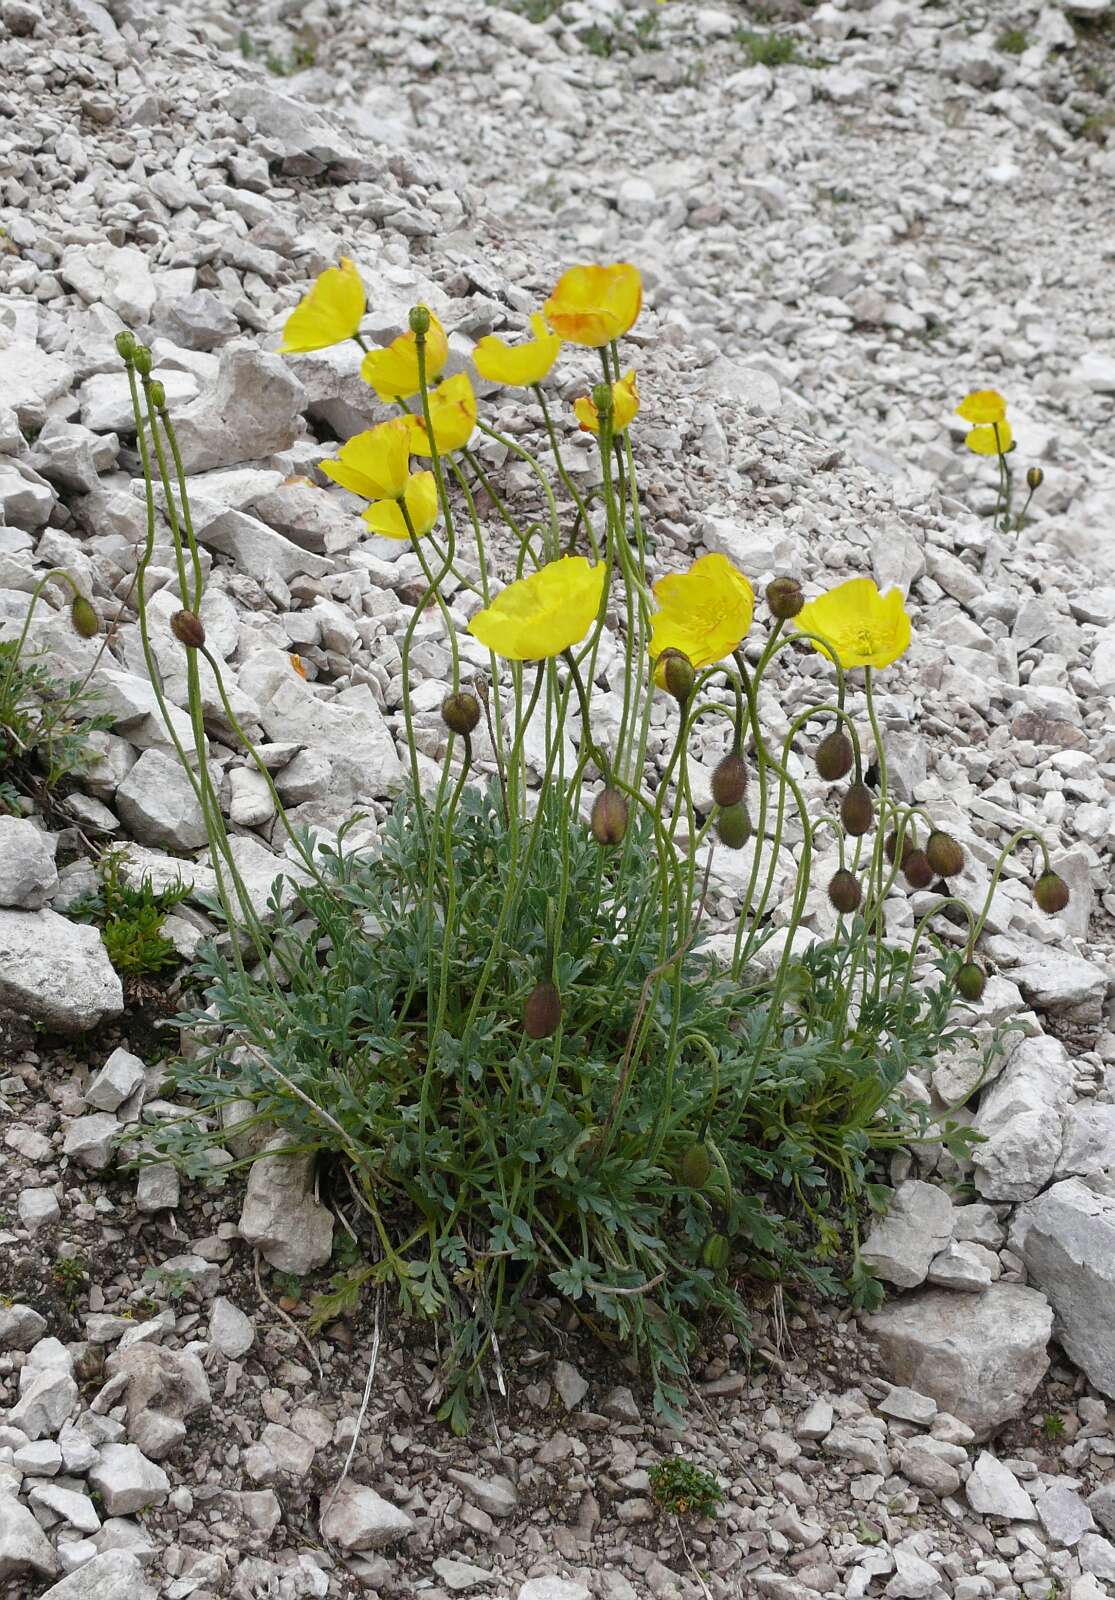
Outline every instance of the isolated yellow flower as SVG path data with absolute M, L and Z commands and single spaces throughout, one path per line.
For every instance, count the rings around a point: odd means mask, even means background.
M 474 391 L 467 374 L 461 373 L 445 381 L 429 394 L 430 415 L 437 451 L 441 455 L 463 448 L 470 439 L 477 420 L 477 405 Z M 422 456 L 432 454 L 424 422 L 421 417 L 411 416 L 407 420 L 411 435 L 410 440 L 411 449 Z
M 965 420 L 975 425 L 1003 422 L 1006 416 L 1006 402 L 998 392 L 993 390 L 971 391 L 956 409 L 956 413 Z
M 872 579 L 855 577 L 805 605 L 794 620 L 794 626 L 800 630 L 819 635 L 831 643 L 840 665 L 846 670 L 869 666 L 880 668 L 891 664 L 905 652 L 911 640 L 911 625 L 901 589 L 893 588 L 882 596 Z M 827 657 L 829 652 L 812 640 L 814 648 Z
M 365 311 L 365 290 L 356 267 L 351 259 L 342 256 L 339 267 L 329 268 L 321 273 L 285 323 L 280 353 L 305 353 L 325 348 L 355 336 Z
M 410 476 L 406 483 L 403 498 L 415 535 L 421 537 L 430 531 L 438 520 L 439 504 L 435 477 L 431 471 L 422 471 Z M 397 498 L 380 500 L 368 507 L 363 514 L 363 519 L 374 532 L 386 538 L 405 540 L 411 536 Z
M 612 384 L 612 431 L 617 434 L 623 432 L 641 409 L 635 370 L 629 370 L 622 379 Z M 573 402 L 573 409 L 582 430 L 599 434 L 599 415 L 591 394 L 580 397 Z
M 642 282 L 638 269 L 629 262 L 609 265 L 589 265 L 573 267 L 562 275 L 544 308 L 550 327 L 562 340 L 591 347 L 602 346 L 626 333 L 639 315 L 642 301 Z
M 509 660 L 541 660 L 554 656 L 583 639 L 599 612 L 606 578 L 605 564 L 592 565 L 584 556 L 565 556 L 505 588 L 488 607 L 473 616 L 468 630 L 493 652 Z
M 386 348 L 369 351 L 364 357 L 360 370 L 361 376 L 375 391 L 380 400 L 387 402 L 409 398 L 420 391 L 416 335 L 412 330 L 395 338 Z M 428 384 L 433 383 L 445 368 L 449 353 L 447 336 L 438 318 L 431 311 L 429 328 L 425 340 L 426 379 Z
M 543 313 L 533 313 L 529 319 L 534 338 L 514 348 L 492 334 L 480 340 L 473 351 L 473 360 L 480 377 L 502 385 L 531 386 L 540 383 L 550 372 L 560 352 L 561 340 L 556 334 L 550 332 Z
M 653 616 L 649 652 L 656 662 L 667 649 L 679 650 L 697 670 L 727 657 L 740 643 L 751 626 L 755 599 L 750 581 L 722 554 L 716 553 L 698 558 L 685 573 L 670 574 L 658 580 L 652 588 L 660 609 Z M 655 681 L 664 688 L 664 667 L 655 665 Z
M 354 436 L 342 446 L 336 459 L 321 462 L 321 470 L 340 485 L 369 500 L 395 499 L 403 493 L 407 482 L 411 439 L 409 418 L 397 418 Z
M 965 440 L 968 449 L 979 455 L 990 456 L 1007 453 L 1013 443 L 1013 436 L 1010 423 L 1004 420 L 988 425 L 977 425 L 970 430 Z

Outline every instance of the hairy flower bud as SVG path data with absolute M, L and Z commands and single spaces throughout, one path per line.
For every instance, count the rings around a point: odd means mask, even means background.
M 680 651 L 673 649 L 666 649 L 658 659 L 662 666 L 665 686 L 667 690 L 675 699 L 684 704 L 692 695 L 695 685 L 695 671 L 689 659 Z
M 986 987 L 986 975 L 979 965 L 971 961 L 967 961 L 961 965 L 956 974 L 955 983 L 957 991 L 963 999 L 976 1004 L 981 998 Z
M 424 336 L 428 333 L 431 321 L 431 315 L 429 309 L 424 304 L 419 304 L 412 307 L 409 313 L 409 328 L 417 336 Z
M 180 609 L 173 614 L 170 620 L 170 626 L 175 638 L 187 648 L 199 648 L 205 644 L 206 637 L 204 628 L 198 616 L 190 610 Z
M 717 765 L 713 772 L 711 780 L 711 795 L 717 805 L 726 808 L 736 805 L 743 800 L 747 785 L 748 773 L 746 762 L 737 754 L 732 753 L 725 756 Z
M 892 865 L 895 863 L 899 845 L 899 836 L 897 830 L 893 830 L 886 836 L 884 847 L 887 862 Z M 908 833 L 904 831 L 902 836 L 901 863 L 903 867 L 914 847 Z
M 858 879 L 849 869 L 839 869 L 828 884 L 828 895 L 831 903 L 841 914 L 852 914 L 859 906 L 862 899 L 862 890 Z
M 133 362 L 137 347 L 137 342 L 133 334 L 127 330 L 123 330 L 115 336 L 115 346 L 118 353 L 123 360 L 129 364 Z
M 96 611 L 88 599 L 79 594 L 73 598 L 70 608 L 71 625 L 80 637 L 90 639 L 96 636 L 99 630 L 99 619 Z
M 614 407 L 614 398 L 611 385 L 607 383 L 601 383 L 594 386 L 591 392 L 592 402 L 601 421 L 606 417 L 610 417 Z
M 1055 871 L 1047 870 L 1039 877 L 1034 888 L 1034 899 L 1041 910 L 1050 915 L 1057 914 L 1066 908 L 1070 899 L 1070 892 L 1067 883 Z
M 850 785 L 843 798 L 840 808 L 841 821 L 846 832 L 854 837 L 866 834 L 872 826 L 874 812 L 872 796 L 866 784 L 861 782 Z
M 929 836 L 925 848 L 925 852 L 934 873 L 943 878 L 955 877 L 963 871 L 965 860 L 964 851 L 957 841 L 949 834 L 941 830 L 934 830 Z
M 1043 469 L 1039 466 L 1033 466 L 1028 469 L 1026 475 L 1026 481 L 1030 490 L 1033 491 L 1040 487 L 1044 479 L 1044 474 Z
M 148 394 L 152 405 L 158 410 L 166 409 L 166 397 L 165 388 L 162 382 L 158 380 L 152 380 L 148 386 Z
M 687 1150 L 680 1165 L 680 1176 L 687 1186 L 696 1189 L 702 1189 L 711 1174 L 712 1162 L 706 1145 L 698 1140 Z
M 142 376 L 149 376 L 152 369 L 152 355 L 150 349 L 145 345 L 136 343 L 132 359 L 136 371 Z
M 744 847 L 751 835 L 752 829 L 750 816 L 746 806 L 743 802 L 721 809 L 717 817 L 716 826 L 718 835 L 723 844 L 730 849 L 740 849 Z
M 798 615 L 804 604 L 804 596 L 800 585 L 794 578 L 780 577 L 773 580 L 765 589 L 765 596 L 768 607 L 773 615 L 781 620 L 789 620 Z
M 466 691 L 460 691 L 447 695 L 443 700 L 440 709 L 442 720 L 453 733 L 463 736 L 470 734 L 478 725 L 481 715 L 481 708 L 476 696 Z
M 539 982 L 528 996 L 524 1009 L 523 1023 L 524 1031 L 529 1038 L 536 1040 L 548 1037 L 556 1031 L 561 1017 L 561 998 L 557 988 L 552 982 Z
M 834 782 L 844 777 L 851 770 L 854 760 L 854 750 L 850 740 L 842 730 L 838 729 L 825 736 L 818 747 L 815 756 L 815 762 L 818 773 L 825 782 Z
M 905 859 L 902 870 L 908 884 L 915 890 L 927 889 L 933 881 L 934 873 L 926 852 L 919 848 L 911 850 Z
M 728 1266 L 731 1254 L 730 1240 L 723 1233 L 713 1232 L 707 1235 L 701 1246 L 700 1259 L 703 1266 L 713 1271 L 720 1271 Z
M 613 788 L 605 788 L 598 793 L 592 807 L 590 825 L 594 838 L 602 845 L 616 845 L 622 842 L 627 830 L 629 815 L 628 800 L 622 792 Z

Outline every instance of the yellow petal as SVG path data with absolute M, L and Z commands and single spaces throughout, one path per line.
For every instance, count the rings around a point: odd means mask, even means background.
M 473 360 L 479 374 L 488 381 L 511 386 L 530 386 L 541 382 L 553 367 L 561 348 L 561 339 L 548 330 L 544 317 L 538 312 L 530 317 L 534 338 L 514 348 L 495 336 L 488 336 L 478 342 L 473 353 Z
M 465 447 L 472 435 L 478 415 L 475 394 L 467 374 L 461 373 L 443 382 L 429 396 L 429 408 L 435 443 L 439 456 Z M 428 456 L 432 454 L 423 418 L 413 416 L 407 419 L 411 432 L 411 448 L 415 453 Z
M 1004 421 L 1006 414 L 1006 402 L 998 392 L 993 390 L 981 390 L 970 392 L 956 409 L 956 413 L 965 420 L 975 424 L 990 424 Z
M 468 630 L 493 652 L 509 660 L 540 660 L 555 656 L 584 638 L 600 611 L 607 572 L 603 562 L 594 566 L 583 556 L 566 556 L 507 586 L 489 606 L 474 616 Z
M 987 456 L 994 456 L 1008 451 L 1013 443 L 1013 435 L 1009 422 L 1001 421 L 988 425 L 977 425 L 970 430 L 965 441 L 968 449 L 977 454 Z
M 817 635 L 831 646 L 840 665 L 846 670 L 868 666 L 880 668 L 891 664 L 905 652 L 911 640 L 911 625 L 900 589 L 893 589 L 882 596 L 871 578 L 857 578 L 848 581 L 805 605 L 792 624 L 800 631 Z M 811 640 L 814 649 L 831 659 L 829 650 L 815 640 Z
M 370 351 L 365 355 L 360 370 L 361 376 L 375 391 L 379 399 L 385 402 L 408 399 L 420 391 L 416 334 L 408 330 L 391 342 L 386 348 Z M 447 336 L 438 318 L 431 311 L 429 328 L 425 340 L 426 385 L 432 385 L 447 365 L 449 352 Z
M 355 335 L 365 312 L 365 290 L 355 265 L 348 257 L 342 257 L 339 267 L 325 269 L 285 322 L 280 353 L 304 353 L 328 347 Z
M 543 307 L 550 326 L 562 340 L 591 347 L 603 346 L 626 333 L 638 317 L 642 302 L 642 281 L 637 268 L 628 262 L 609 265 L 589 265 L 573 267 L 563 274 Z
M 394 499 L 403 493 L 407 481 L 411 433 L 407 418 L 397 418 L 355 436 L 343 445 L 336 459 L 321 462 L 322 471 L 340 485 L 369 500 Z
M 614 434 L 623 433 L 640 410 L 640 399 L 634 370 L 629 370 L 622 379 L 612 384 L 612 428 Z M 573 402 L 574 413 L 583 431 L 599 434 L 599 417 L 596 405 L 591 396 L 581 396 Z
M 657 660 L 667 649 L 679 649 L 698 670 L 725 658 L 742 642 L 752 623 L 755 599 L 750 582 L 724 555 L 717 553 L 698 558 L 685 573 L 667 575 L 655 584 L 653 591 L 660 609 L 653 615 L 650 655 Z

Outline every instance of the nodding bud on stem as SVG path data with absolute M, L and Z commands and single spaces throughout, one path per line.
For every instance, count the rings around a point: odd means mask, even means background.
M 667 649 L 659 659 L 663 666 L 663 676 L 666 689 L 680 703 L 686 702 L 691 696 L 695 687 L 696 674 L 690 661 L 682 652 L 674 649 Z
M 915 847 L 905 858 L 902 868 L 903 874 L 910 887 L 916 890 L 927 889 L 931 884 L 934 877 L 933 869 L 925 851 Z
M 156 409 L 161 410 L 165 409 L 166 403 L 166 395 L 163 382 L 154 380 L 149 383 L 147 390 L 151 403 Z
M 782 620 L 788 620 L 798 615 L 804 604 L 804 597 L 800 584 L 792 578 L 782 577 L 773 580 L 766 588 L 765 595 L 768 607 L 774 616 Z
M 837 729 L 826 736 L 818 746 L 815 756 L 815 763 L 819 776 L 827 782 L 837 781 L 845 776 L 851 770 L 854 760 L 854 751 L 851 741 L 842 730 Z
M 548 1037 L 556 1031 L 561 1017 L 561 998 L 557 988 L 552 982 L 539 982 L 531 992 L 527 999 L 524 1009 L 523 1023 L 524 1031 L 529 1038 L 536 1040 Z
M 851 784 L 845 794 L 840 809 L 841 820 L 846 832 L 854 837 L 866 834 L 872 826 L 874 812 L 871 792 L 863 782 Z
M 884 847 L 886 858 L 889 864 L 893 865 L 898 854 L 899 842 L 898 830 L 893 830 L 886 838 Z M 901 847 L 901 861 L 900 865 L 904 866 L 914 847 L 913 843 L 907 833 L 903 832 Z
M 698 1140 L 687 1150 L 680 1164 L 680 1176 L 689 1188 L 702 1189 L 711 1174 L 712 1162 L 706 1145 Z
M 429 332 L 431 318 L 429 309 L 424 304 L 418 304 L 411 308 L 409 315 L 409 328 L 418 337 L 424 336 Z
M 852 914 L 859 906 L 862 899 L 862 891 L 859 881 L 849 869 L 839 869 L 828 884 L 828 895 L 831 903 L 841 914 Z
M 713 1271 L 721 1271 L 728 1266 L 731 1255 L 731 1246 L 728 1237 L 722 1233 L 712 1232 L 707 1235 L 702 1245 L 700 1255 L 701 1265 Z
M 955 877 L 963 871 L 965 860 L 964 851 L 957 841 L 949 834 L 941 830 L 934 830 L 930 834 L 925 847 L 925 853 L 934 872 L 942 878 Z
M 1028 469 L 1026 475 L 1026 481 L 1030 490 L 1033 491 L 1040 487 L 1044 479 L 1044 474 L 1043 469 L 1039 466 L 1033 466 Z
M 750 838 L 752 830 L 751 820 L 746 806 L 743 802 L 721 809 L 718 815 L 716 825 L 718 835 L 722 843 L 730 849 L 742 849 Z
M 1057 914 L 1066 908 L 1070 899 L 1070 893 L 1067 883 L 1055 871 L 1047 870 L 1038 879 L 1034 888 L 1034 898 L 1039 908 L 1049 915 Z
M 115 336 L 115 348 L 122 359 L 128 363 L 133 363 L 137 347 L 137 342 L 133 334 L 127 330 L 123 330 Z
M 477 698 L 466 690 L 448 694 L 443 700 L 441 706 L 441 718 L 451 732 L 463 736 L 470 734 L 478 725 L 481 715 L 481 707 Z
M 745 762 L 739 754 L 731 753 L 722 758 L 714 770 L 711 779 L 711 790 L 712 798 L 718 806 L 725 808 L 734 806 L 743 800 L 746 790 L 748 778 L 748 770 Z
M 197 614 L 187 609 L 180 609 L 173 614 L 170 620 L 171 631 L 179 642 L 189 649 L 199 648 L 205 644 L 206 636 L 204 628 Z
M 96 611 L 88 599 L 79 594 L 73 598 L 70 608 L 71 625 L 80 637 L 90 639 L 96 636 L 99 630 L 99 619 Z
M 621 792 L 613 788 L 604 788 L 596 797 L 592 806 L 590 827 L 594 837 L 600 845 L 617 845 L 624 839 L 628 825 L 629 811 L 627 797 Z
M 982 997 L 986 987 L 986 975 L 980 966 L 972 961 L 965 961 L 956 972 L 955 983 L 957 991 L 963 999 L 973 1003 L 978 1002 Z
M 132 361 L 137 372 L 142 376 L 149 376 L 152 368 L 152 355 L 148 346 L 141 344 L 136 344 L 133 352 Z

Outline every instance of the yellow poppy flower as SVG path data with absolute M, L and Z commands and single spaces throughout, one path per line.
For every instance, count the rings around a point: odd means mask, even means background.
M 373 388 L 381 401 L 388 402 L 409 398 L 420 391 L 420 385 L 415 332 L 408 331 L 392 341 L 386 348 L 369 351 L 364 357 L 360 370 L 361 377 Z M 429 385 L 437 379 L 447 364 L 449 352 L 447 336 L 438 318 L 431 311 L 429 328 L 425 340 L 426 379 Z
M 562 275 L 544 308 L 550 327 L 562 340 L 591 347 L 600 347 L 625 334 L 639 316 L 642 300 L 642 283 L 638 269 L 629 262 L 609 265 L 589 265 L 573 267 Z
M 340 485 L 368 500 L 396 499 L 403 493 L 407 482 L 411 441 L 409 418 L 397 418 L 354 436 L 343 445 L 336 459 L 321 462 L 321 470 Z
M 667 575 L 656 582 L 652 590 L 660 608 L 652 618 L 652 632 L 649 650 L 656 663 L 666 650 L 679 650 L 696 670 L 716 663 L 732 652 L 747 634 L 753 618 L 754 596 L 750 582 L 723 554 L 715 553 L 699 557 L 685 573 Z M 665 688 L 664 665 L 656 664 L 654 681 Z
M 529 319 L 534 338 L 513 348 L 497 337 L 489 335 L 478 342 L 473 352 L 473 361 L 481 377 L 498 384 L 516 386 L 530 386 L 540 383 L 550 372 L 560 352 L 561 339 L 548 329 L 545 318 L 541 313 L 533 313 Z
M 403 498 L 415 535 L 421 537 L 430 531 L 438 520 L 439 504 L 435 477 L 431 471 L 423 471 L 410 476 L 406 483 Z M 391 539 L 406 540 L 410 535 L 398 498 L 380 500 L 368 507 L 363 514 L 363 519 L 375 533 Z
M 622 379 L 612 384 L 612 433 L 622 433 L 638 413 L 640 408 L 640 399 L 634 370 L 629 370 Z M 599 414 L 591 395 L 578 397 L 573 403 L 573 409 L 582 430 L 599 434 Z
M 1013 445 L 1013 436 L 1010 423 L 1004 420 L 988 425 L 977 425 L 970 430 L 965 440 L 968 449 L 977 454 L 985 456 L 993 456 L 1006 453 Z
M 365 312 L 365 290 L 356 267 L 351 259 L 342 256 L 339 267 L 329 268 L 321 273 L 285 323 L 279 353 L 306 353 L 331 346 L 355 335 Z
M 965 420 L 975 425 L 1003 422 L 1006 416 L 1006 403 L 1000 394 L 992 389 L 970 392 L 956 409 L 956 413 Z
M 444 455 L 464 447 L 471 437 L 477 420 L 477 403 L 470 379 L 463 372 L 445 381 L 429 394 L 429 409 L 438 455 Z M 411 431 L 410 446 L 415 453 L 428 456 L 432 454 L 423 418 L 412 416 L 407 419 Z
M 468 630 L 493 652 L 509 660 L 540 660 L 555 656 L 584 638 L 599 612 L 606 579 L 605 564 L 592 565 L 584 556 L 565 556 L 505 588 L 488 607 L 473 616 Z
M 911 622 L 905 609 L 902 591 L 895 587 L 882 596 L 872 579 L 855 577 L 805 605 L 794 620 L 795 628 L 819 635 L 831 643 L 841 666 L 846 670 L 868 666 L 880 668 L 891 664 L 905 652 L 911 640 Z M 812 640 L 814 648 L 827 657 L 829 652 Z

